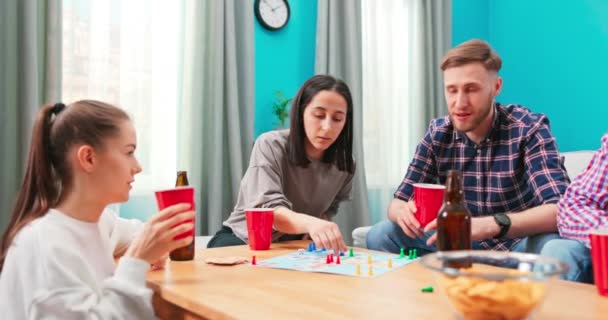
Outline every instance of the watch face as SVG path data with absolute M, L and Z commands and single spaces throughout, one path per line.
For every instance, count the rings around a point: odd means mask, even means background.
M 285 26 L 289 19 L 290 13 L 290 9 L 288 4 L 286 0 L 257 0 L 255 4 L 255 14 L 262 26 L 268 29 L 273 30 L 277 30 Z
M 505 215 L 500 215 L 500 214 L 495 216 L 497 221 L 502 225 L 509 225 L 510 223 L 510 219 Z

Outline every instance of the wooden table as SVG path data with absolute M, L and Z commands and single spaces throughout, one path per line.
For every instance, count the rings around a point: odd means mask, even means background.
M 374 278 L 365 278 L 264 268 L 255 268 L 248 265 L 228 266 L 214 266 L 203 263 L 204 257 L 233 256 L 242 256 L 250 258 L 254 253 L 261 260 L 282 254 L 291 253 L 308 245 L 304 240 L 273 244 L 270 251 L 251 251 L 245 246 L 198 250 L 194 262 L 169 262 L 165 270 L 149 272 L 147 285 L 155 291 L 153 302 L 158 316 L 162 319 L 378 319 L 451 319 L 450 307 L 440 292 L 422 293 L 419 289 L 434 284 L 433 273 L 416 262 Z M 598 296 L 595 286 L 555 280 L 546 299 L 535 319 L 606 319 L 608 315 L 608 297 Z

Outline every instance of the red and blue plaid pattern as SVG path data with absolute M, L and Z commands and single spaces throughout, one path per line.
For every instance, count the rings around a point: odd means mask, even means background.
M 493 125 L 487 137 L 479 144 L 474 143 L 464 133 L 455 130 L 448 116 L 432 120 L 425 136 L 419 145 L 403 181 L 395 193 L 394 197 L 408 201 L 412 197 L 413 183 L 434 183 L 445 184 L 448 170 L 455 169 L 462 171 L 465 203 L 473 217 L 487 216 L 498 213 L 519 212 L 542 204 L 557 203 L 569 184 L 569 180 L 559 154 L 554 137 L 549 129 L 549 121 L 545 115 L 532 112 L 523 106 L 515 105 L 501 105 L 496 103 Z M 509 250 L 522 239 L 488 239 L 479 242 L 484 248 L 496 250 Z
M 565 238 L 575 239 L 584 242 L 589 248 L 590 244 L 588 234 L 589 230 L 598 227 L 608 227 L 608 133 L 602 137 L 602 144 L 599 150 L 593 156 L 591 161 L 586 170 L 577 176 L 570 185 L 559 202 L 558 221 L 558 226 L 561 236 Z

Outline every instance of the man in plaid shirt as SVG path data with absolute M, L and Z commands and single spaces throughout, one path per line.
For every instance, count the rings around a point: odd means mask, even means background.
M 596 151 L 586 170 L 577 176 L 572 182 L 559 202 L 557 221 L 560 234 L 564 239 L 558 239 L 549 241 L 542 250 L 541 254 L 555 257 L 565 262 L 571 267 L 563 279 L 582 282 L 593 283 L 593 276 L 590 249 L 589 231 L 598 228 L 608 228 L 608 133 L 602 137 L 600 149 Z
M 558 200 L 567 188 L 569 181 L 546 117 L 519 105 L 501 105 L 494 100 L 501 90 L 502 80 L 498 75 L 502 61 L 487 43 L 480 40 L 470 40 L 448 51 L 441 62 L 444 78 L 445 94 L 449 116 L 432 120 L 429 129 L 418 147 L 402 183 L 397 190 L 388 210 L 388 220 L 374 226 L 367 235 L 367 248 L 397 253 L 402 248 L 415 248 L 423 254 L 436 250 L 434 229 L 437 221 L 430 222 L 423 231 L 415 216 L 416 208 L 412 198 L 413 183 L 436 183 L 445 184 L 448 170 L 455 169 L 462 171 L 465 203 L 472 215 L 471 228 L 474 249 L 506 250 L 538 253 L 547 241 L 558 238 L 556 218 Z

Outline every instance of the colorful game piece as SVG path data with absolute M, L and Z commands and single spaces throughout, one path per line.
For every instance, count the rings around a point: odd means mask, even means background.
M 252 258 L 251 264 L 254 265 L 258 264 L 257 263 L 256 260 L 256 256 L 254 255 Z
M 313 241 L 312 244 L 312 251 L 316 251 L 316 245 Z
M 309 249 L 306 251 L 311 252 L 313 251 L 312 248 L 312 243 L 309 243 L 308 248 Z
M 371 255 L 368 255 L 368 264 L 372 264 L 372 259 Z
M 417 249 L 413 249 L 413 258 L 411 259 L 416 259 L 417 257 Z
M 326 249 L 324 246 L 321 251 L 324 252 L 326 251 Z
M 373 276 L 374 272 L 373 274 L 373 268 L 371 264 L 369 266 L 369 270 L 368 274 L 369 276 Z
M 421 289 L 421 293 L 422 292 L 432 293 L 433 291 L 433 287 L 431 286 L 427 286 L 429 287 L 425 287 Z
M 389 258 L 388 263 L 388 268 L 392 268 L 393 267 L 392 260 L 393 259 Z
M 404 248 L 401 248 L 400 250 L 400 254 L 399 258 L 404 258 L 405 254 L 404 253 Z
M 354 257 L 354 254 L 352 246 L 349 250 L 349 257 Z
M 340 251 L 340 256 L 344 256 L 346 254 L 342 251 Z
M 414 249 L 410 249 L 408 252 L 408 259 L 412 260 L 413 258 L 413 253 Z
M 322 252 L 321 249 L 310 252 L 304 249 L 302 255 L 296 248 L 290 253 L 270 258 L 266 258 L 255 267 L 260 267 L 324 273 L 369 278 L 371 279 L 397 269 L 411 263 L 413 263 L 417 260 L 399 259 L 397 255 L 385 253 L 358 252 L 352 257 L 341 257 L 338 252 L 334 257 L 331 249 L 327 248 L 326 252 Z M 372 267 L 371 273 L 373 276 L 368 275 L 369 269 L 363 270 L 368 261 L 371 261 L 367 268 Z M 389 259 L 392 267 L 388 269 Z

